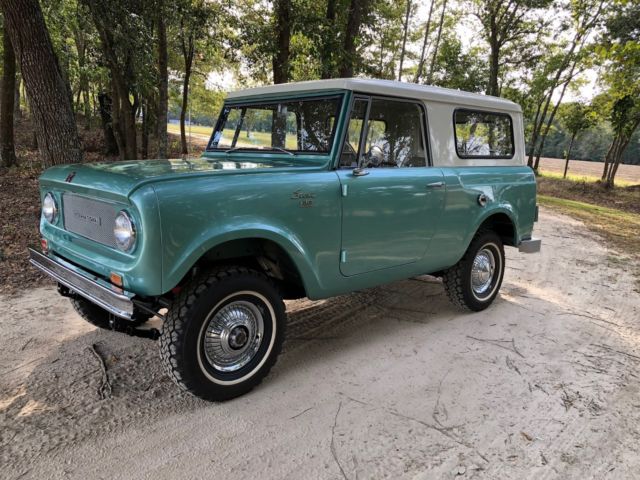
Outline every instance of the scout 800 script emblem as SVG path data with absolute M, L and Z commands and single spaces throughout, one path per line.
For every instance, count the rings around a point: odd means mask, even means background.
M 300 189 L 293 192 L 290 198 L 291 199 L 299 201 L 299 208 L 309 208 L 313 206 L 313 198 L 315 198 L 315 194 L 304 191 Z

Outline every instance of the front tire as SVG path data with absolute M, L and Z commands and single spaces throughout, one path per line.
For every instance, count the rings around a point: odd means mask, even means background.
M 444 272 L 443 281 L 447 295 L 451 302 L 458 307 L 465 310 L 476 311 L 484 310 L 493 302 L 499 291 L 503 279 L 505 262 L 504 248 L 501 239 L 495 232 L 485 230 L 477 233 L 462 259 L 455 265 Z
M 267 277 L 260 272 L 242 267 L 230 267 L 213 271 L 193 280 L 183 288 L 169 309 L 160 338 L 160 351 L 165 370 L 179 387 L 203 399 L 211 401 L 224 401 L 246 393 L 260 383 L 274 364 L 281 349 L 286 323 L 285 307 L 276 288 Z

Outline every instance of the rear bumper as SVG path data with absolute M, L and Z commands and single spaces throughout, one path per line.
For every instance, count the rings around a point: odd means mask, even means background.
M 527 253 L 536 253 L 540 251 L 541 247 L 541 239 L 531 238 L 533 239 L 524 240 L 519 244 L 518 248 L 520 252 Z
M 134 294 L 125 291 L 69 263 L 58 257 L 49 257 L 29 248 L 30 263 L 67 288 L 118 317 L 131 320 L 134 312 L 134 305 L 132 301 Z

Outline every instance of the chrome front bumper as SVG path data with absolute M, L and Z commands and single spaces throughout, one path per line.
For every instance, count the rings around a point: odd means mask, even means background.
M 97 277 L 88 273 L 69 263 L 57 257 L 49 257 L 29 248 L 30 263 L 69 289 L 118 317 L 130 320 L 134 312 L 134 305 L 132 301 L 133 294 L 120 289 Z
M 540 251 L 541 247 L 541 239 L 531 238 L 533 239 L 524 240 L 519 244 L 518 248 L 520 252 L 527 253 L 536 253 Z

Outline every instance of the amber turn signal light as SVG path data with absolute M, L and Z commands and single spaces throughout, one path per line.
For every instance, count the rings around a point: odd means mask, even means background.
M 121 275 L 117 274 L 118 273 L 111 272 L 110 275 L 110 280 L 113 284 L 118 286 L 121 287 L 123 286 L 122 278 Z

